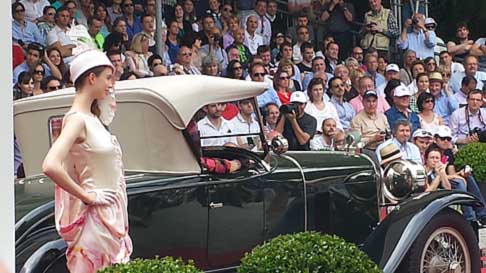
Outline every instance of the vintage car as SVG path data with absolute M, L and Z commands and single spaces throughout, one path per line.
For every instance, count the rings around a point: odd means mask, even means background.
M 265 91 L 265 84 L 202 76 L 172 76 L 120 82 L 116 84 L 118 112 L 109 130 L 117 136 L 122 146 L 128 187 L 130 232 L 134 245 L 133 257 L 171 256 L 194 260 L 197 266 L 207 272 L 233 272 L 237 267 L 241 257 L 255 246 L 278 235 L 313 230 L 337 235 L 357 244 L 386 272 L 480 272 L 480 254 L 476 232 L 458 211 L 461 205 L 479 206 L 479 202 L 473 196 L 463 192 L 449 191 L 423 192 L 425 176 L 423 168 L 407 161 L 395 162 L 383 172 L 378 164 L 354 147 L 358 139 L 348 134 L 344 151 L 289 151 L 284 154 L 285 140 L 278 137 L 268 144 L 262 130 L 255 134 L 241 134 L 236 137 L 257 139 L 259 149 L 246 149 L 228 146 L 199 147 L 187 129 L 201 108 L 207 104 L 251 98 L 256 106 L 255 97 Z M 41 164 L 51 144 L 59 133 L 61 119 L 70 106 L 74 95 L 74 89 L 66 89 L 14 102 L 15 132 L 23 158 L 26 178 L 16 181 L 16 272 L 67 272 L 64 255 L 67 246 L 56 232 L 53 217 L 53 183 L 41 173 Z M 211 173 L 201 165 L 200 156 L 214 158 L 237 159 L 245 163 L 245 167 L 234 173 L 222 174 Z M 257 110 L 255 114 L 262 128 L 260 114 Z

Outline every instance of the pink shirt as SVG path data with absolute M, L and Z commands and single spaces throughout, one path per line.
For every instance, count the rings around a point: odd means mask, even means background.
M 359 96 L 357 96 L 350 101 L 350 103 L 354 109 L 356 113 L 359 113 L 364 108 L 362 102 L 363 98 L 360 94 Z M 390 109 L 390 105 L 387 102 L 383 96 L 378 96 L 377 105 L 377 112 L 383 113 L 389 109 Z

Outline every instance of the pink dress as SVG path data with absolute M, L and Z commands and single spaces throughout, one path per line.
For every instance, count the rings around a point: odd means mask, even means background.
M 68 112 L 65 117 L 74 114 L 81 116 L 85 120 L 86 134 L 86 140 L 82 143 L 73 145 L 64 164 L 70 176 L 85 190 L 101 188 L 107 188 L 116 190 L 118 198 L 114 204 L 107 206 L 87 206 L 79 199 L 71 195 L 56 185 L 55 190 L 55 213 L 56 227 L 60 235 L 66 242 L 68 246 L 66 254 L 68 270 L 73 273 L 94 273 L 103 268 L 116 263 L 128 263 L 132 248 L 132 243 L 128 233 L 128 221 L 126 184 L 124 179 L 121 150 L 115 136 L 111 135 L 103 126 L 98 118 L 94 116 L 76 112 Z

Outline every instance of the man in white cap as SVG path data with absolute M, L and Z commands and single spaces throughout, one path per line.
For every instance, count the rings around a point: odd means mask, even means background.
M 425 15 L 418 13 L 412 17 L 406 20 L 402 31 L 400 37 L 397 42 L 400 48 L 404 50 L 410 49 L 415 51 L 417 53 L 417 57 L 423 60 L 428 57 L 434 57 L 434 48 L 436 44 L 436 35 L 434 31 L 428 30 L 425 26 Z
M 385 95 L 384 91 L 386 86 L 391 79 L 395 79 L 400 80 L 400 69 L 398 65 L 393 63 L 386 65 L 385 74 L 385 82 L 378 86 L 376 90 L 377 94 L 381 96 L 385 96 Z
M 446 44 L 443 39 L 439 38 L 441 37 L 436 36 L 436 44 L 434 48 L 434 55 L 437 63 L 438 61 L 439 63 L 439 56 L 441 52 L 446 51 L 447 51 L 447 48 Z M 437 26 L 437 25 L 436 21 L 433 18 L 429 17 L 425 19 L 425 28 L 429 31 L 434 31 L 434 33 Z
M 289 150 L 310 150 L 310 141 L 316 132 L 317 122 L 315 118 L 304 112 L 307 101 L 307 99 L 304 92 L 298 91 L 292 93 L 290 100 L 290 104 L 285 107 L 281 107 L 281 118 L 277 125 L 276 130 L 281 133 L 288 140 Z
M 423 162 L 425 162 L 424 154 L 427 149 L 433 142 L 433 137 L 432 133 L 424 129 L 418 129 L 413 133 L 412 138 L 413 142 L 419 149 Z
M 412 132 L 421 127 L 420 126 L 420 122 L 417 114 L 413 112 L 409 109 L 410 99 L 411 96 L 410 91 L 407 87 L 403 85 L 399 85 L 399 86 L 395 88 L 394 93 L 393 99 L 394 105 L 390 109 L 385 112 L 386 117 L 387 115 L 388 122 L 391 127 L 394 127 L 397 120 L 404 119 L 409 121 L 412 125 Z

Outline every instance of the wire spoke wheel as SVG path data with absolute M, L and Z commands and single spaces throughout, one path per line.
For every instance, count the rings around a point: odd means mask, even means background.
M 420 272 L 425 273 L 462 273 L 471 272 L 471 259 L 467 244 L 463 236 L 456 230 L 450 227 L 443 227 L 433 232 L 425 244 L 423 253 L 421 259 L 421 263 Z

